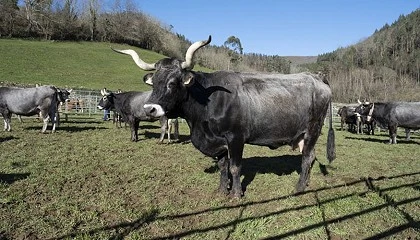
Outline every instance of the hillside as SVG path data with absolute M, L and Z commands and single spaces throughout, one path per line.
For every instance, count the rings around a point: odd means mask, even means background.
M 365 40 L 345 48 L 340 48 L 332 52 L 320 55 L 317 60 L 317 64 L 311 66 L 315 69 L 320 69 L 330 72 L 330 82 L 335 93 L 336 100 L 346 102 L 356 102 L 358 98 L 374 101 L 420 101 L 420 8 L 406 16 L 402 15 L 393 24 L 386 24 Z
M 15 40 L 10 40 L 0 39 L 0 59 L 2 59 L 0 66 L 0 85 L 26 85 L 33 86 L 36 84 L 46 85 L 50 84 L 59 87 L 64 87 L 82 89 L 90 89 L 97 90 L 105 87 L 112 90 L 120 89 L 124 91 L 134 90 L 141 91 L 151 90 L 151 87 L 143 83 L 142 79 L 146 72 L 137 67 L 130 56 L 118 54 L 111 50 L 109 44 L 105 43 L 79 42 L 37 41 Z M 122 49 L 131 48 L 137 51 L 140 56 L 147 62 L 155 62 L 165 57 L 154 52 L 126 45 L 112 44 L 113 47 Z M 206 71 L 210 69 L 202 68 L 196 65 L 195 70 Z

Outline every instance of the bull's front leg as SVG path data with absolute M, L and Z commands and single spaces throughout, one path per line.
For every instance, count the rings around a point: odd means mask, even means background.
M 219 159 L 217 163 L 220 171 L 220 182 L 218 190 L 221 193 L 225 195 L 228 195 L 229 193 L 229 178 L 228 173 L 229 163 L 229 159 L 227 158 L 227 154 Z
M 243 141 L 235 140 L 228 144 L 229 148 L 229 169 L 232 176 L 232 187 L 231 191 L 230 196 L 234 198 L 239 198 L 243 196 L 241 181 L 240 182 L 242 164 L 242 160 L 244 145 Z

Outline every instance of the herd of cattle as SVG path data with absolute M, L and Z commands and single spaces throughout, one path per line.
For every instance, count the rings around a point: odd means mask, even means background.
M 147 92 L 133 92 L 113 93 L 105 90 L 101 91 L 103 97 L 98 104 L 98 108 L 116 111 L 131 128 L 131 141 L 138 141 L 139 121 L 160 121 L 162 130 L 159 142 L 162 142 L 168 127 L 175 123 L 175 131 L 178 136 L 178 117 L 185 119 L 190 129 L 192 145 L 204 154 L 217 160 L 220 171 L 220 180 L 219 191 L 234 197 L 241 197 L 243 193 L 240 181 L 244 144 L 267 146 L 273 150 L 285 144 L 299 149 L 302 154 L 302 169 L 296 188 L 297 193 L 304 191 L 309 182 L 309 176 L 315 157 L 314 147 L 320 135 L 326 115 L 330 112 L 327 146 L 327 157 L 330 162 L 335 158 L 335 144 L 332 120 L 332 92 L 324 75 L 307 73 L 289 74 L 243 73 L 223 71 L 208 73 L 192 71 L 194 65 L 193 58 L 196 51 L 210 43 L 211 37 L 206 40 L 196 42 L 188 48 L 184 61 L 174 58 L 165 58 L 155 63 L 145 63 L 134 50 L 112 50 L 131 56 L 137 66 L 146 71 L 155 71 L 144 76 L 144 82 L 152 86 L 154 90 Z M 376 124 L 389 129 L 390 143 L 396 143 L 396 131 L 398 126 L 408 129 L 420 129 L 420 103 L 398 102 L 389 103 L 360 103 L 356 108 L 344 107 L 339 110 L 342 126 L 346 122 L 353 131 L 360 133 L 365 125 L 372 135 Z M 54 132 L 57 119 L 57 106 L 68 98 L 70 91 L 62 90 L 52 86 L 42 86 L 33 88 L 22 88 L 0 87 L 0 111 L 4 119 L 4 130 L 10 131 L 11 113 L 25 116 L 40 114 L 44 122 L 42 132 L 46 131 L 48 120 L 52 122 Z
M 405 128 L 406 140 L 410 140 L 410 131 L 420 129 L 420 102 L 389 102 L 383 103 L 379 102 L 373 103 L 366 102 L 362 103 L 358 101 L 359 105 L 356 107 L 345 106 L 340 108 L 337 113 L 340 117 L 341 126 L 341 130 L 345 129 L 343 124 L 347 124 L 348 130 L 358 134 L 366 133 L 367 134 L 374 134 L 374 130 L 377 126 L 383 129 L 387 129 L 389 132 L 389 143 L 396 144 L 397 130 L 398 127 Z

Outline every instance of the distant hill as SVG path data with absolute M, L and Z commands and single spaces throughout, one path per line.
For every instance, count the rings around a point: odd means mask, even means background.
M 287 59 L 292 62 L 290 63 L 293 65 L 299 65 L 303 64 L 316 63 L 317 61 L 318 56 L 285 56 L 283 57 Z
M 394 22 L 390 24 L 386 23 L 381 29 L 375 31 L 371 36 L 356 44 L 327 53 L 318 56 L 317 63 L 310 66 L 314 69 L 319 69 L 329 72 L 330 82 L 334 92 L 334 100 L 347 103 L 355 103 L 359 99 L 366 99 L 370 101 L 420 101 L 420 8 L 405 16 L 402 15 Z

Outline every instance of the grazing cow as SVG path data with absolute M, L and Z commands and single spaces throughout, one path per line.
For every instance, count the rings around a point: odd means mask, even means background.
M 230 196 L 235 197 L 241 197 L 243 193 L 240 181 L 244 144 L 250 144 L 264 146 L 275 149 L 283 145 L 299 146 L 302 156 L 302 171 L 296 188 L 298 192 L 303 192 L 309 182 L 309 176 L 315 157 L 314 147 L 321 132 L 322 126 L 331 102 L 331 90 L 326 81 L 321 80 L 320 76 L 308 73 L 303 73 L 286 75 L 280 74 L 245 73 L 227 72 L 223 71 L 211 73 L 196 72 L 191 70 L 193 66 L 193 55 L 196 50 L 210 43 L 211 37 L 206 41 L 200 41 L 191 45 L 187 51 L 185 61 L 172 58 L 165 58 L 154 64 L 146 63 L 132 50 L 114 50 L 118 52 L 131 55 L 136 64 L 144 70 L 156 70 L 155 74 L 149 73 L 144 78 L 145 82 L 152 83 L 153 91 L 144 107 L 147 114 L 154 117 L 166 115 L 170 118 L 181 117 L 185 119 L 190 127 L 191 141 L 196 148 L 206 155 L 218 159 L 218 165 L 221 171 L 219 191 L 228 195 L 231 182 Z M 331 162 L 334 157 L 334 134 L 330 116 L 330 126 L 328 146 L 328 158 Z M 233 181 L 230 182 L 228 171 L 229 169 Z
M 358 134 L 363 132 L 362 131 L 362 127 L 360 114 L 356 112 L 354 107 L 343 106 L 338 110 L 337 115 L 340 116 L 341 124 L 341 130 L 342 132 L 344 128 L 344 124 L 347 124 L 348 128 L 348 131 L 354 132 Z
M 123 119 L 128 123 L 131 129 L 131 141 L 135 142 L 138 141 L 138 130 L 140 121 L 146 121 L 153 122 L 159 120 L 161 127 L 161 134 L 158 143 L 163 143 L 166 131 L 168 127 L 168 120 L 166 116 L 153 117 L 147 115 L 143 107 L 147 99 L 151 96 L 151 91 L 145 92 L 129 92 L 115 93 L 109 92 L 104 89 L 100 91 L 103 97 L 98 104 L 98 109 L 106 109 L 110 110 L 113 109 L 120 114 Z M 177 141 L 178 136 L 175 136 Z
M 363 104 L 358 110 L 360 114 L 367 116 L 368 122 L 372 118 L 376 121 L 379 126 L 388 128 L 389 132 L 389 144 L 396 144 L 397 142 L 396 138 L 397 134 L 397 127 L 402 127 L 408 129 L 420 129 L 420 102 L 390 102 L 382 103 L 376 102 L 378 103 L 371 103 Z
M 30 116 L 39 114 L 43 121 L 42 134 L 46 131 L 49 120 L 51 118 L 52 126 L 52 132 L 55 132 L 56 124 L 56 115 L 60 92 L 53 86 L 38 86 L 40 87 L 25 88 L 0 87 L 0 111 L 4 119 L 4 131 L 11 131 L 11 117 L 12 113 L 23 116 Z

